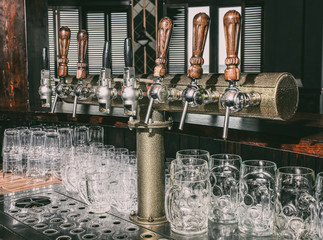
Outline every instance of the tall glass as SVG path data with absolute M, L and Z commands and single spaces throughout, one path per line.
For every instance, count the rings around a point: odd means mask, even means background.
M 210 185 L 208 163 L 206 160 L 193 158 L 174 159 L 171 163 L 171 186 L 168 190 L 165 197 L 165 204 L 166 216 L 171 225 L 171 230 L 180 234 L 199 234 L 207 232 L 208 228 L 208 209 Z
M 44 155 L 43 153 L 45 164 L 45 176 L 49 178 L 53 177 L 54 176 L 59 179 L 61 179 L 61 158 L 59 144 L 59 136 L 57 132 L 55 131 L 48 131 L 50 132 L 46 132 L 45 136 L 44 147 Z
M 17 179 L 22 178 L 22 174 L 23 172 L 22 167 L 22 163 L 19 152 L 20 148 L 20 144 L 19 131 L 15 129 L 6 129 L 4 132 L 4 137 L 2 149 L 3 165 L 3 179 L 11 181 Z
M 301 167 L 280 167 L 276 173 L 277 189 L 277 194 L 275 204 L 275 230 L 279 239 L 294 239 L 298 240 L 303 239 L 314 239 L 316 232 L 316 219 L 317 214 L 316 209 L 316 202 L 314 197 L 315 179 L 315 175 L 312 169 Z
M 318 207 L 318 227 L 317 225 L 318 233 L 320 239 L 323 239 L 323 172 L 321 172 L 317 174 L 316 183 L 316 189 L 315 194 Z
M 241 167 L 242 160 L 240 156 L 232 154 L 215 154 L 210 156 L 210 180 L 211 184 L 210 199 L 209 219 L 215 222 L 222 223 L 235 223 L 238 221 L 239 191 L 240 165 Z
M 89 141 L 91 146 L 94 145 L 103 145 L 104 143 L 104 128 L 101 126 L 90 126 L 89 129 Z
M 269 236 L 273 234 L 273 217 L 275 193 L 275 172 L 277 168 L 274 162 L 262 160 L 247 160 L 242 163 L 240 176 L 239 193 L 239 203 L 238 226 L 240 231 L 247 234 L 257 236 Z
M 28 129 L 22 129 L 24 130 L 19 130 L 20 140 L 20 155 L 22 163 L 23 171 L 26 171 L 27 169 L 27 164 L 29 148 L 30 148 L 32 132 Z
M 27 177 L 31 177 L 32 183 L 34 182 L 34 183 L 45 180 L 44 179 L 45 171 L 45 162 L 43 159 L 43 155 L 45 136 L 45 132 L 43 131 L 36 131 L 32 132 L 31 140 L 31 144 L 29 150 L 27 164 L 27 168 L 26 175 Z

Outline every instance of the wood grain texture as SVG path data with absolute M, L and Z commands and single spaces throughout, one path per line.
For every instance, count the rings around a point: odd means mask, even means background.
M 202 65 L 204 64 L 203 53 L 205 45 L 209 24 L 210 19 L 208 15 L 204 13 L 199 13 L 194 16 L 193 21 L 193 29 L 192 56 L 190 59 L 190 63 L 191 65 L 188 70 L 188 77 L 197 79 L 200 78 L 203 73 Z
M 27 111 L 29 107 L 28 88 L 28 78 L 26 49 L 25 26 L 24 0 L 2 0 L 0 3 L 0 75 L 0 109 L 3 110 Z
M 65 26 L 62 26 L 59 30 L 58 34 L 59 52 L 59 57 L 58 61 L 59 65 L 58 70 L 58 76 L 61 77 L 66 77 L 68 74 L 68 53 L 70 41 L 71 32 L 69 28 Z
M 87 66 L 86 62 L 86 58 L 88 41 L 88 35 L 86 30 L 80 30 L 77 35 L 78 56 L 78 61 L 77 66 L 78 68 L 76 74 L 76 78 L 79 79 L 85 79 L 86 77 L 86 66 Z
M 167 60 L 166 58 L 169 44 L 172 32 L 173 27 L 173 23 L 171 19 L 167 17 L 165 17 L 160 20 L 159 24 L 158 35 L 157 44 L 158 42 L 157 54 L 156 65 L 154 69 L 154 76 L 157 77 L 161 77 L 165 76 L 166 72 L 166 68 Z
M 240 61 L 237 55 L 238 47 L 239 34 L 241 18 L 240 14 L 236 11 L 234 10 L 230 10 L 225 14 L 223 19 L 225 39 L 226 45 L 227 59 L 226 57 L 225 63 L 227 66 L 224 73 L 225 80 L 232 81 L 236 81 L 240 79 L 240 70 L 237 66 L 239 65 Z

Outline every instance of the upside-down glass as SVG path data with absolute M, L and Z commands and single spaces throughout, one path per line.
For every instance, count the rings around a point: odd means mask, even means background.
M 20 144 L 19 131 L 15 129 L 6 129 L 4 132 L 4 137 L 2 149 L 3 165 L 3 179 L 6 180 L 10 180 L 10 181 L 21 178 L 23 172 L 22 167 L 22 163 L 19 152 L 20 148 Z
M 315 193 L 318 209 L 318 227 L 317 225 L 318 233 L 320 239 L 323 239 L 323 172 L 321 172 L 317 174 L 316 180 L 316 184 Z
M 31 145 L 29 149 L 27 164 L 27 167 L 26 176 L 32 178 L 31 181 L 33 183 L 44 180 L 45 168 L 45 164 L 43 159 L 43 155 L 45 136 L 45 132 L 41 131 L 34 131 L 32 132 L 31 141 Z
M 171 230 L 180 234 L 199 234 L 207 232 L 208 228 L 208 214 L 209 192 L 210 187 L 208 163 L 206 160 L 193 158 L 185 158 L 181 159 L 176 159 L 171 162 L 171 186 L 168 190 L 165 197 L 165 204 L 166 216 L 171 226 Z
M 316 219 L 317 221 L 316 202 L 314 197 L 315 179 L 315 175 L 312 169 L 301 167 L 282 167 L 277 170 L 276 176 L 277 188 L 277 194 L 275 204 L 275 230 L 279 239 L 291 239 L 295 240 L 308 239 L 314 239 L 316 232 Z
M 94 145 L 103 145 L 104 143 L 104 128 L 101 126 L 90 126 L 89 129 L 89 142 L 91 146 Z
M 61 179 L 61 158 L 59 144 L 59 136 L 57 132 L 55 131 L 47 131 L 45 135 L 44 148 L 44 152 L 43 156 L 45 163 L 45 176 L 50 178 L 54 176 L 59 179 Z
M 275 193 L 275 172 L 277 168 L 274 162 L 262 160 L 247 160 L 242 163 L 240 175 L 239 193 L 238 226 L 240 231 L 247 234 L 257 236 L 269 236 L 273 234 L 273 217 Z
M 232 154 L 215 154 L 210 156 L 210 179 L 211 185 L 209 211 L 209 220 L 220 223 L 236 223 L 238 219 L 239 193 L 239 187 L 240 169 L 242 161 L 240 156 Z
M 22 162 L 23 171 L 26 171 L 27 167 L 28 154 L 31 142 L 31 140 L 32 132 L 28 129 L 21 129 L 23 130 L 19 130 L 20 140 L 20 155 Z

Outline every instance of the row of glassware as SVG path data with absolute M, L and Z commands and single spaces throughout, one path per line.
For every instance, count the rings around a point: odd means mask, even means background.
M 135 152 L 130 152 L 125 148 L 116 148 L 111 145 L 103 145 L 104 134 L 103 128 L 99 126 L 77 126 L 73 127 L 41 126 L 33 127 L 28 128 L 24 127 L 6 129 L 4 132 L 4 138 L 2 151 L 3 161 L 3 179 L 10 182 L 25 178 L 28 184 L 33 184 L 42 183 L 51 179 L 56 178 L 60 179 L 68 192 L 76 195 L 89 204 L 93 212 L 104 212 L 109 211 L 112 205 L 119 213 L 128 213 L 136 210 L 137 200 L 137 190 L 136 181 L 137 177 L 136 166 L 137 161 Z
M 275 235 L 279 239 L 323 239 L 323 172 L 317 174 L 316 181 L 314 172 L 311 168 L 289 166 L 277 168 L 275 162 L 263 160 L 250 160 L 242 161 L 240 156 L 232 154 L 219 154 L 211 155 L 205 150 L 190 149 L 178 151 L 176 158 L 171 162 L 170 171 L 170 187 L 166 193 L 165 201 L 166 215 L 171 225 L 172 231 L 181 234 L 201 234 L 208 231 L 208 219 L 214 222 L 228 224 L 238 223 L 239 230 L 246 234 L 256 236 L 268 236 Z

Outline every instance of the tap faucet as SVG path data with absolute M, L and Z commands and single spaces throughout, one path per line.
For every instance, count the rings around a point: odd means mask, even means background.
M 124 111 L 125 115 L 132 117 L 135 117 L 137 114 L 137 108 L 138 100 L 142 99 L 143 97 L 143 93 L 141 89 L 137 88 L 137 82 L 135 78 L 135 69 L 133 66 L 133 59 L 132 42 L 131 38 L 127 38 L 125 39 L 124 48 L 124 53 L 125 65 L 123 77 L 123 88 L 121 94 L 124 106 Z
M 78 61 L 77 66 L 78 68 L 76 74 L 76 79 L 78 79 L 78 83 L 71 94 L 73 97 L 74 95 L 73 113 L 72 117 L 76 117 L 77 105 L 77 100 L 85 100 L 94 93 L 91 85 L 85 85 L 83 81 L 86 77 L 87 76 L 86 71 L 86 56 L 88 39 L 88 35 L 86 30 L 80 30 L 77 35 L 78 55 Z
M 111 99 L 115 99 L 117 96 L 117 90 L 111 86 L 111 45 L 110 41 L 106 41 L 105 43 L 103 55 L 103 63 L 102 68 L 100 74 L 99 82 L 99 86 L 96 92 L 96 95 L 98 100 L 99 106 L 99 110 L 100 112 L 104 112 L 108 114 L 110 114 L 111 110 Z
M 154 77 L 156 77 L 155 81 L 150 88 L 148 92 L 148 98 L 150 99 L 144 123 L 148 124 L 149 120 L 152 110 L 153 103 L 164 103 L 167 99 L 169 95 L 167 87 L 163 83 L 163 77 L 165 77 L 167 60 L 166 57 L 169 44 L 173 26 L 173 23 L 171 19 L 167 17 L 165 17 L 160 20 L 159 24 L 158 35 L 158 57 L 156 60 L 156 65 L 154 69 Z
M 68 58 L 67 58 L 70 40 L 70 35 L 71 33 L 69 28 L 64 26 L 59 29 L 58 35 L 59 49 L 59 58 L 58 63 L 59 61 L 58 74 L 60 80 L 56 87 L 55 88 L 55 95 L 51 110 L 51 113 L 54 113 L 56 106 L 56 105 L 58 98 L 62 99 L 68 97 L 71 91 L 71 88 L 66 85 L 65 79 L 68 73 Z
M 183 90 L 182 95 L 182 99 L 184 102 L 184 107 L 181 118 L 179 128 L 181 131 L 183 128 L 188 109 L 189 106 L 194 107 L 199 106 L 204 103 L 208 103 L 216 101 L 216 98 L 212 97 L 213 93 L 203 88 L 198 85 L 198 80 L 201 76 L 203 72 L 202 66 L 205 60 L 202 57 L 206 40 L 209 24 L 210 19 L 208 15 L 204 13 L 199 13 L 194 16 L 193 23 L 193 55 L 190 59 L 191 66 L 189 68 L 187 76 L 191 78 L 190 84 Z
M 42 63 L 41 78 L 39 90 L 39 93 L 41 101 L 41 106 L 46 108 L 50 108 L 51 102 L 52 91 L 51 86 L 51 80 L 48 62 L 48 55 L 47 48 L 43 48 L 42 55 Z
M 245 93 L 241 92 L 238 88 L 236 84 L 240 78 L 240 69 L 237 67 L 240 63 L 237 53 L 239 34 L 241 16 L 238 12 L 234 10 L 229 10 L 225 15 L 223 20 L 224 22 L 224 30 L 225 34 L 226 46 L 227 57 L 225 61 L 227 67 L 224 73 L 224 78 L 229 84 L 228 88 L 225 91 L 220 98 L 221 107 L 225 109 L 225 115 L 223 133 L 223 139 L 226 140 L 228 131 L 229 117 L 231 112 L 237 112 L 242 110 L 250 106 L 256 106 L 260 104 L 261 98 L 260 94 L 255 92 Z

